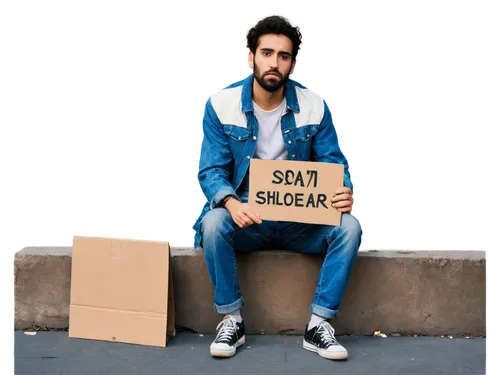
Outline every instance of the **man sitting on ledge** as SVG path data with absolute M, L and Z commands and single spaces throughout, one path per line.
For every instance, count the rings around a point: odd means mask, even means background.
M 329 359 L 347 359 L 347 350 L 335 340 L 335 332 L 328 319 L 336 317 L 361 241 L 362 230 L 356 218 L 350 214 L 353 205 L 352 186 L 347 161 L 340 149 L 329 108 L 321 97 L 289 78 L 294 69 L 302 35 L 297 27 L 292 27 L 284 17 L 272 16 L 262 20 L 248 32 L 247 39 L 249 49 L 248 62 L 254 73 L 244 80 L 233 84 L 211 96 L 206 104 L 203 122 L 204 139 L 202 145 L 198 177 L 202 189 L 208 201 L 195 225 L 195 247 L 202 245 L 209 274 L 214 287 L 215 310 L 224 317 L 217 327 L 217 335 L 210 347 L 211 356 L 228 357 L 235 355 L 237 348 L 245 343 L 245 329 L 240 310 L 244 302 L 239 290 L 235 251 L 248 251 L 272 247 L 312 254 L 324 254 L 324 260 L 319 274 L 316 291 L 309 308 L 311 318 L 305 329 L 303 347 Z M 337 190 L 332 200 L 336 209 L 342 213 L 340 226 L 317 225 L 286 222 L 263 221 L 257 212 L 248 205 L 249 167 L 251 158 L 273 160 L 280 159 L 337 163 L 344 165 L 344 187 Z M 299 138 L 298 131 L 301 127 L 307 129 L 308 139 Z

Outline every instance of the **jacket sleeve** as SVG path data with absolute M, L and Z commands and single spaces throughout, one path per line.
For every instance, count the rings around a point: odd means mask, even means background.
M 230 148 L 228 139 L 223 131 L 223 127 L 209 99 L 206 104 L 203 122 L 203 130 L 204 136 L 201 150 L 198 177 L 199 182 L 203 192 L 210 203 L 210 208 L 212 209 L 220 206 L 225 197 L 231 195 L 238 199 L 231 182 L 234 166 L 233 155 Z
M 317 134 L 313 138 L 312 142 L 311 157 L 312 161 L 326 162 L 340 164 L 344 164 L 344 186 L 349 187 L 353 193 L 353 185 L 351 181 L 348 162 L 340 149 L 336 132 L 332 120 L 330 111 L 325 101 L 324 101 L 324 115 L 319 127 Z

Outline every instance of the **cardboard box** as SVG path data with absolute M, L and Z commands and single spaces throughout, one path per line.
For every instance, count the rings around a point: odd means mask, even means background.
M 110 341 L 153 346 L 166 346 L 169 337 L 175 335 L 173 292 L 172 278 L 170 270 L 170 248 L 168 242 L 161 242 L 75 236 L 73 240 L 69 327 L 69 337 Z

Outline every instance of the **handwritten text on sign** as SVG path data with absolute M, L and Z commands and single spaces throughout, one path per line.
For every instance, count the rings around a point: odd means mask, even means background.
M 249 203 L 251 207 L 261 215 L 264 220 L 286 221 L 317 224 L 340 225 L 340 213 L 330 204 L 336 189 L 343 186 L 344 165 L 338 164 L 311 162 L 301 162 L 282 160 L 266 160 L 252 159 L 250 166 L 250 180 Z

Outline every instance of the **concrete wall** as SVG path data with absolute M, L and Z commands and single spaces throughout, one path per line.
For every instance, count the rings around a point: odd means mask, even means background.
M 375 251 L 359 253 L 337 318 L 332 323 L 338 334 L 371 335 L 376 327 L 385 333 L 397 332 L 426 335 L 459 334 L 486 336 L 486 268 L 485 251 L 437 251 L 433 252 Z M 248 333 L 302 333 L 309 318 L 308 307 L 312 300 L 322 257 L 283 251 L 259 251 L 251 253 L 238 253 L 238 270 L 241 291 L 246 303 L 242 310 Z M 33 323 L 44 328 L 67 328 L 69 319 L 71 264 L 71 247 L 29 247 L 15 254 L 15 329 L 27 328 Z M 176 326 L 204 333 L 213 333 L 220 318 L 213 309 L 213 290 L 204 261 L 203 254 L 199 249 L 185 248 L 172 248 L 172 258 L 176 319 Z

